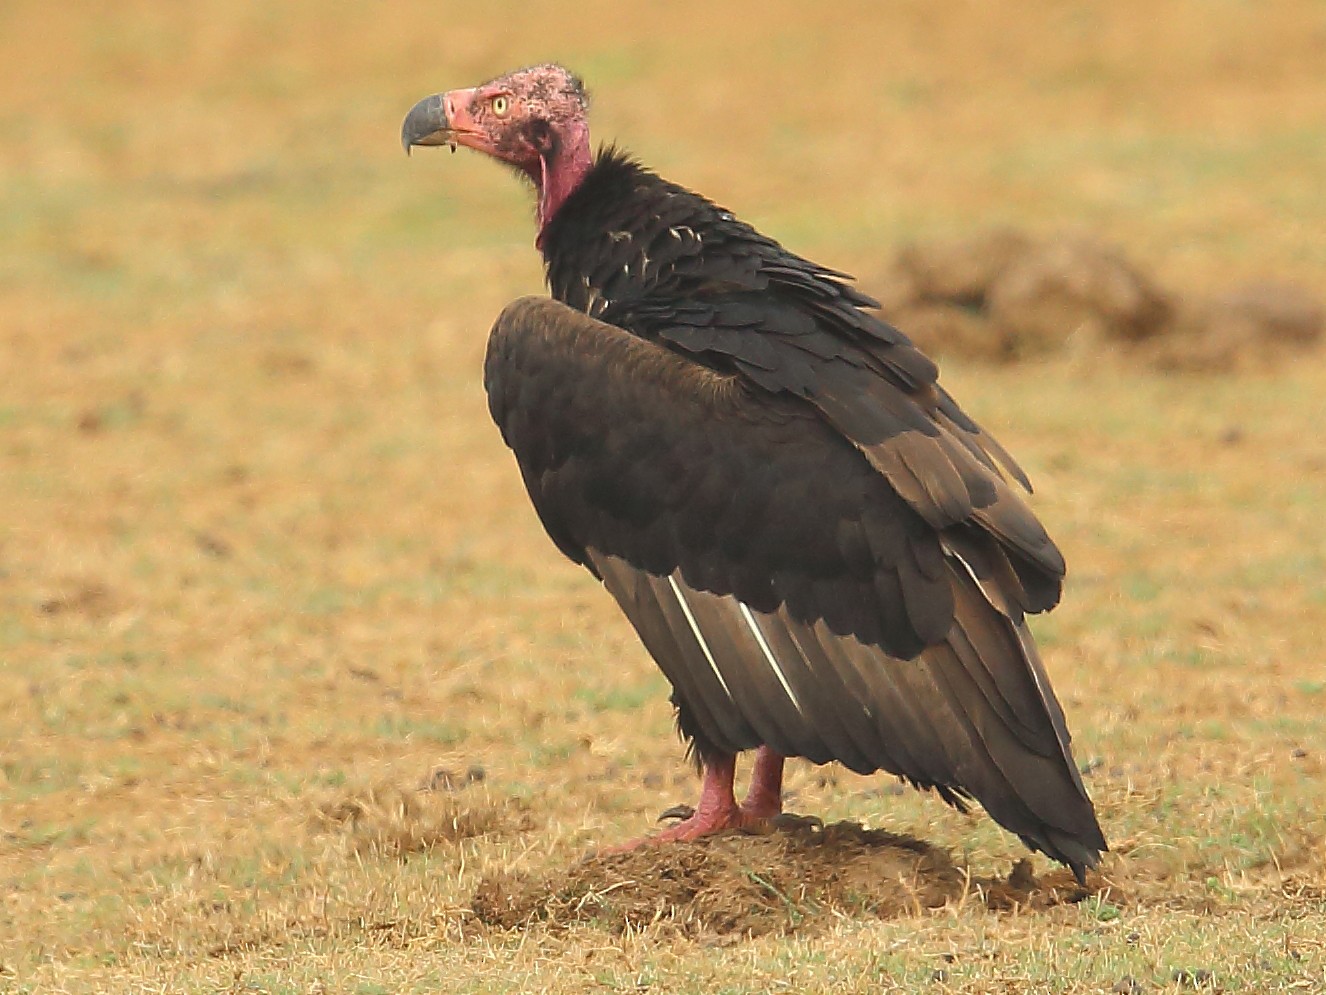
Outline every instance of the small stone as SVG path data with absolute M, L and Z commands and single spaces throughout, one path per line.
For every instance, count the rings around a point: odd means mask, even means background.
M 1145 986 L 1131 976 L 1126 975 L 1121 978 L 1114 984 L 1110 990 L 1115 995 L 1138 995 L 1145 991 Z

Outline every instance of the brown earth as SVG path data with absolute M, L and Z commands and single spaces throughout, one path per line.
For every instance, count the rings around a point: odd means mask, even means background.
M 1326 330 L 1326 309 L 1320 299 L 1298 284 L 1256 280 L 1208 297 L 1171 290 L 1117 248 L 1084 234 L 1044 238 L 1001 227 L 960 239 L 912 243 L 901 248 L 883 273 L 875 275 L 865 287 L 877 296 L 887 317 L 931 354 L 1004 362 L 1063 354 L 1102 355 L 1112 351 L 1136 362 L 1166 370 L 1205 371 L 1272 369 L 1318 347 Z
M 422 789 L 406 790 L 390 785 L 380 785 L 323 803 L 315 812 L 314 825 L 326 831 L 340 831 L 348 841 L 352 852 L 391 857 L 401 857 L 466 840 L 532 830 L 536 826 L 526 805 L 519 800 L 457 795 Z
M 589 857 L 566 869 L 538 876 L 499 874 L 484 878 L 473 896 L 473 911 L 481 923 L 508 929 L 543 923 L 556 928 L 587 921 L 617 932 L 667 923 L 687 935 L 754 936 L 827 927 L 836 920 L 859 916 L 883 918 L 920 914 L 952 904 L 960 907 L 970 900 L 994 910 L 1039 909 L 1066 902 L 1078 902 L 1109 887 L 1099 875 L 1091 874 L 1084 888 L 1062 869 L 1037 880 L 1028 861 L 1019 861 L 1004 881 L 973 877 L 954 864 L 947 853 L 923 841 L 845 822 L 828 825 L 793 817 L 758 833 L 726 833 L 690 843 L 640 847 L 624 853 Z

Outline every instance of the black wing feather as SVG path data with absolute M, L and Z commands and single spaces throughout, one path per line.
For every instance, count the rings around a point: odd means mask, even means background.
M 1071 760 L 1063 717 L 1021 625 L 1025 591 L 997 600 L 984 595 L 1016 575 L 1000 542 L 968 521 L 942 531 L 899 495 L 866 452 L 834 431 L 813 403 L 766 392 L 551 300 L 527 297 L 507 307 L 494 327 L 485 368 L 492 412 L 518 459 L 535 505 L 558 546 L 602 578 L 673 685 L 681 723 L 703 755 L 739 752 L 762 744 L 821 763 L 837 759 L 856 771 L 890 770 L 955 802 L 974 795 L 1001 824 L 1078 871 L 1093 864 L 1104 842 Z
M 920 565 L 938 555 L 940 539 L 851 445 L 832 431 L 809 406 L 788 398 L 754 394 L 736 378 L 716 374 L 658 346 L 547 299 L 525 298 L 507 307 L 494 327 L 485 368 L 491 411 L 518 460 L 536 508 L 560 549 L 587 566 L 589 545 L 662 577 L 676 571 L 696 589 L 731 595 L 762 611 L 784 603 L 796 619 L 828 619 L 836 632 L 859 635 L 906 659 L 945 634 L 952 609 L 948 584 Z M 837 538 L 843 522 L 857 523 L 866 535 L 871 557 L 841 549 Z M 644 452 L 650 457 L 624 460 L 622 454 Z
M 785 753 L 891 770 L 959 805 L 973 795 L 1006 827 L 1081 872 L 1105 845 L 1071 757 L 1063 718 L 1022 618 L 1058 603 L 1064 558 L 1009 481 L 1031 490 L 1022 468 L 939 386 L 937 368 L 898 330 L 870 312 L 879 306 L 839 273 L 792 254 L 719 207 L 608 149 L 541 234 L 553 298 L 606 324 L 575 317 L 548 303 L 518 302 L 498 320 L 487 366 L 494 415 L 517 455 L 534 502 L 560 549 L 602 575 L 648 645 L 674 684 L 680 725 L 700 751 L 735 752 L 763 743 Z M 647 634 L 669 619 L 672 643 Z

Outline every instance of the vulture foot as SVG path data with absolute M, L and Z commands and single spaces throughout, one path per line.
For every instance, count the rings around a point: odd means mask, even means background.
M 767 833 L 772 825 L 769 817 L 749 812 L 744 806 L 739 806 L 734 803 L 729 806 L 697 810 L 687 806 L 676 806 L 662 814 L 661 818 L 677 818 L 688 812 L 688 816 L 655 834 L 647 836 L 601 851 L 606 854 L 629 852 L 644 846 L 676 842 L 692 841 L 709 835 L 729 830 L 738 830 L 757 833 Z
M 706 764 L 698 807 L 677 804 L 660 814 L 658 821 L 680 820 L 658 833 L 603 851 L 607 853 L 626 852 L 645 845 L 692 840 L 727 830 L 741 830 L 759 833 L 769 832 L 782 814 L 781 789 L 784 757 L 765 747 L 759 747 L 746 800 L 737 805 L 733 791 L 735 757 L 720 757 Z

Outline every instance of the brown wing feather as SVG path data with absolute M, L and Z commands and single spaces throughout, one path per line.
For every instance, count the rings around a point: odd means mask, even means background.
M 1081 874 L 1105 844 L 1073 763 L 1063 717 L 1021 618 L 1047 595 L 1036 583 L 1058 557 L 1038 523 L 967 441 L 941 431 L 885 434 L 871 443 L 866 422 L 848 441 L 810 402 L 767 395 L 550 300 L 526 299 L 509 307 L 496 324 L 485 370 L 492 411 L 517 457 L 536 507 L 558 545 L 601 577 L 672 684 L 681 726 L 703 754 L 734 753 L 761 745 L 821 763 L 835 759 L 860 772 L 884 769 L 938 790 L 950 802 L 972 795 L 1003 825 Z M 930 518 L 912 507 L 930 501 Z
M 974 796 L 996 820 L 1034 846 L 1080 870 L 1093 865 L 1105 844 L 1072 759 L 1063 717 L 1023 628 L 994 610 L 962 565 L 954 563 L 950 573 L 958 608 L 949 635 L 909 662 L 831 630 L 822 622 L 808 623 L 790 618 L 785 610 L 755 613 L 734 598 L 697 590 L 677 578 L 655 578 L 616 558 L 592 552 L 593 563 L 673 685 L 683 725 L 691 724 L 719 752 L 734 753 L 761 745 L 820 763 L 835 759 L 861 774 L 884 770 L 940 791 L 950 802 Z M 671 612 L 679 620 L 673 643 L 660 641 L 652 630 L 651 615 Z M 632 592 L 651 591 L 645 600 Z
M 735 378 L 714 373 L 668 350 L 547 299 L 527 298 L 508 307 L 494 327 L 485 368 L 492 414 L 517 457 L 528 489 L 549 533 L 568 556 L 588 565 L 590 547 L 659 576 L 679 573 L 694 588 L 734 596 L 755 609 L 769 611 L 784 604 L 795 619 L 823 619 L 835 629 L 909 658 L 945 633 L 952 613 L 951 590 L 935 568 L 942 557 L 938 536 L 854 447 L 831 428 L 811 405 L 793 398 L 764 395 Z
M 815 396 L 814 403 L 845 438 L 850 439 L 908 503 L 937 531 L 976 529 L 994 543 L 986 555 L 1003 559 L 1018 579 L 1023 611 L 1046 611 L 1058 602 L 1065 565 L 1061 553 L 1024 501 L 1001 476 L 995 461 L 1014 471 L 1018 481 L 1026 478 L 998 444 L 973 424 L 966 428 L 956 419 L 961 413 L 936 391 L 905 396 L 892 385 L 871 377 L 868 370 L 845 366 L 836 375 L 845 382 L 839 389 Z

